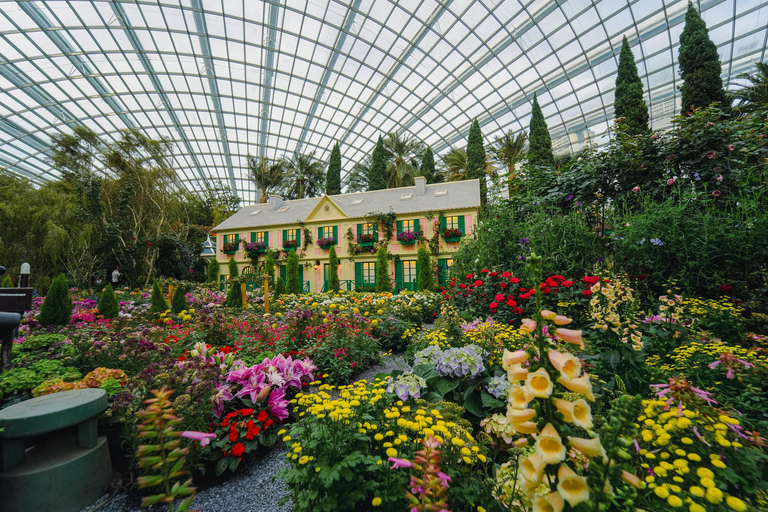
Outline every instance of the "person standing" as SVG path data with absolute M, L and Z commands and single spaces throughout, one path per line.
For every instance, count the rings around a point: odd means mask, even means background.
M 121 274 L 119 270 L 121 269 L 117 265 L 112 273 L 112 285 L 114 289 L 117 289 L 120 283 Z

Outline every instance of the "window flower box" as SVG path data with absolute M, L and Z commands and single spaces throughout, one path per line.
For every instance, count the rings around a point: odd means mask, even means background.
M 237 251 L 239 246 L 239 242 L 235 241 L 231 242 L 228 242 L 223 244 L 222 248 L 222 252 L 225 254 L 233 254 Z
M 298 242 L 295 240 L 285 240 L 283 243 L 283 249 L 286 251 L 294 251 L 296 250 L 298 246 Z
M 245 252 L 249 254 L 262 254 L 266 252 L 268 247 L 266 242 L 253 242 L 251 243 L 245 243 L 243 244 Z
M 404 231 L 399 233 L 397 237 L 398 241 L 403 245 L 412 245 L 416 243 L 417 237 L 416 233 L 412 231 Z
M 322 237 L 324 238 L 319 238 L 316 243 L 322 249 L 328 249 L 332 246 L 336 245 L 338 240 L 334 237 Z
M 376 240 L 375 236 L 372 234 L 360 234 L 357 239 L 358 244 L 362 247 L 372 247 Z
M 458 242 L 461 238 L 464 235 L 462 231 L 456 228 L 445 228 L 442 232 L 443 237 L 446 242 Z

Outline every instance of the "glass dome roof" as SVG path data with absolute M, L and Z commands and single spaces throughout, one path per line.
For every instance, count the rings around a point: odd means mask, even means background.
M 687 2 L 683 0 L 415 0 L 401 2 L 378 0 L 0 0 L 0 165 L 39 183 L 60 177 L 48 162 L 51 136 L 85 124 L 107 140 L 118 138 L 120 129 L 139 128 L 151 137 L 168 136 L 174 143 L 175 167 L 186 187 L 197 190 L 202 183 L 219 180 L 231 186 L 247 203 L 257 200 L 254 187 L 248 180 L 247 155 L 275 158 L 303 151 L 326 161 L 334 142 L 341 143 L 343 169 L 348 170 L 372 151 L 378 133 L 401 131 L 425 141 L 436 154 L 465 143 L 471 120 L 477 117 L 488 142 L 504 132 L 527 130 L 533 94 L 537 93 L 557 151 L 574 150 L 588 140 L 599 140 L 613 117 L 613 92 L 621 39 L 626 34 L 635 54 L 655 129 L 666 127 L 679 108 L 677 53 Z M 719 50 L 725 84 L 766 57 L 768 0 L 698 0 L 697 4 Z

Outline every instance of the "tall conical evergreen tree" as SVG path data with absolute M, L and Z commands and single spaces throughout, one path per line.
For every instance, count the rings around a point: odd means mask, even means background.
M 219 277 L 219 264 L 216 258 L 212 258 L 209 263 L 207 271 L 207 283 L 214 283 L 218 281 Z
M 375 291 L 378 292 L 392 292 L 392 284 L 390 280 L 389 268 L 389 264 L 385 247 L 380 247 L 377 252 L 376 274 Z
M 186 292 L 184 286 L 180 285 L 174 292 L 171 305 L 171 309 L 174 314 L 178 314 L 182 311 L 187 310 L 189 306 L 185 296 Z
M 339 259 L 338 258 L 334 247 L 332 245 L 329 252 L 329 290 L 337 294 L 340 290 L 340 280 L 338 274 Z
M 151 306 L 149 310 L 150 313 L 161 313 L 165 312 L 168 308 L 168 304 L 163 294 L 160 286 L 156 280 L 153 285 L 153 288 L 151 296 L 150 301 Z
M 290 251 L 287 256 L 286 269 L 286 292 L 289 294 L 297 294 L 301 293 L 301 284 L 299 278 L 299 258 L 296 251 Z
M 264 266 L 264 273 L 268 280 L 271 286 L 274 284 L 275 265 L 275 261 L 274 254 L 272 250 L 268 249 L 265 259 Z
M 421 246 L 418 251 L 418 262 L 419 266 L 418 285 L 418 291 L 434 291 L 435 289 L 434 270 L 428 249 L 424 246 Z
M 487 204 L 487 187 L 485 171 L 486 159 L 485 148 L 483 142 L 483 138 L 478 121 L 475 119 L 470 129 L 468 138 L 467 153 L 467 161 L 466 176 L 470 179 L 479 179 L 480 185 L 481 204 Z
M 550 134 L 545 120 L 537 99 L 536 94 L 534 94 L 529 140 L 529 148 L 527 156 L 529 164 L 542 166 L 555 167 L 555 161 Z
M 53 324 L 64 326 L 70 323 L 73 307 L 70 291 L 65 274 L 61 274 L 54 278 L 46 294 L 39 314 L 37 320 L 39 324 L 46 327 Z
M 233 278 L 238 276 L 238 267 L 236 262 L 234 258 L 230 258 L 228 269 L 229 267 L 230 278 Z
M 236 278 L 231 278 L 228 283 L 230 287 L 225 302 L 225 306 L 233 308 L 242 308 L 242 292 L 241 283 L 240 279 Z
M 379 190 L 387 188 L 387 180 L 386 167 L 387 165 L 383 139 L 380 135 L 372 155 L 371 166 L 369 170 L 369 179 L 368 190 Z
M 114 293 L 112 286 L 108 283 L 105 287 L 100 296 L 97 304 L 98 312 L 105 318 L 112 319 L 119 315 L 119 306 Z
M 420 169 L 420 175 L 426 178 L 427 183 L 434 183 L 435 165 L 434 156 L 431 147 L 427 147 L 422 157 Z
M 643 97 L 643 89 L 642 82 L 639 76 L 633 54 L 626 36 L 624 36 L 620 53 L 614 104 L 615 118 L 623 118 L 623 122 L 627 127 L 630 134 L 636 135 L 648 132 L 649 128 L 649 116 L 648 107 Z
M 721 107 L 725 110 L 730 110 L 730 102 L 723 86 L 721 76 L 722 68 L 716 46 L 709 38 L 706 24 L 693 4 L 689 2 L 685 20 L 685 26 L 680 36 L 679 61 L 680 73 L 684 83 L 680 87 L 682 98 L 682 106 L 683 112 L 688 112 L 693 108 L 705 107 L 714 102 L 719 102 Z
M 331 154 L 326 175 L 326 194 L 330 195 L 341 194 L 341 157 L 338 143 L 336 143 Z

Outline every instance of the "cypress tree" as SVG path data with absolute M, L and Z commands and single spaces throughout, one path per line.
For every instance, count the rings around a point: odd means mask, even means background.
M 299 294 L 301 291 L 299 279 L 299 269 L 298 271 L 299 259 L 298 254 L 294 251 L 289 251 L 286 264 L 286 292 L 289 294 Z
M 119 312 L 119 306 L 114 294 L 112 286 L 108 283 L 103 290 L 98 300 L 97 306 L 99 314 L 106 318 L 111 319 L 116 317 Z
M 174 314 L 179 314 L 180 312 L 188 309 L 188 304 L 186 300 L 184 287 L 180 285 L 174 292 L 171 305 L 171 309 Z
M 230 258 L 229 263 L 229 270 L 230 278 L 233 278 L 238 276 L 238 268 L 236 262 L 234 258 Z
M 380 247 L 377 252 L 376 279 L 375 292 L 391 292 L 392 288 L 389 273 L 389 268 L 387 254 L 384 247 Z
M 418 291 L 434 291 L 435 287 L 435 282 L 433 272 L 432 264 L 429 252 L 425 246 L 420 246 L 418 253 L 419 274 L 418 279 Z
M 386 163 L 386 156 L 384 146 L 383 139 L 380 135 L 372 155 L 371 166 L 369 170 L 369 179 L 368 190 L 379 190 L 387 188 Z
M 155 281 L 153 285 L 153 288 L 151 296 L 150 301 L 151 306 L 149 310 L 150 313 L 161 313 L 168 310 L 168 304 L 162 292 L 160 285 Z
M 229 280 L 230 288 L 226 298 L 225 305 L 232 308 L 242 308 L 242 296 L 241 283 L 239 279 L 235 278 Z
M 216 259 L 212 258 L 208 264 L 207 275 L 207 283 L 214 283 L 218 281 L 219 277 L 219 265 Z
M 679 59 L 680 73 L 684 83 L 680 86 L 683 112 L 687 112 L 695 108 L 706 107 L 715 102 L 719 102 L 722 110 L 730 110 L 730 103 L 722 85 L 721 72 L 722 68 L 716 46 L 709 38 L 706 24 L 690 1 L 685 18 L 685 26 L 680 36 Z
M 9 287 L 7 288 L 13 287 L 13 282 L 11 277 L 9 276 L 5 276 L 2 281 L 2 287 Z
M 275 260 L 273 251 L 268 249 L 265 259 L 264 266 L 264 273 L 268 280 L 271 285 L 274 284 Z
M 537 99 L 534 93 L 534 97 L 530 127 L 529 141 L 528 160 L 529 164 L 542 166 L 555 167 L 555 161 L 550 134 L 545 120 Z
M 43 326 L 56 325 L 67 326 L 71 318 L 73 306 L 69 288 L 66 278 L 63 273 L 54 278 L 44 299 L 37 321 Z
M 624 118 L 623 122 L 627 127 L 630 134 L 636 135 L 648 132 L 649 128 L 649 114 L 647 105 L 643 97 L 643 89 L 642 82 L 637 71 L 633 53 L 625 35 L 621 47 L 616 85 L 614 106 L 615 112 L 615 118 Z
M 329 252 L 329 290 L 337 294 L 340 290 L 340 282 L 338 274 L 338 269 L 339 261 L 334 247 L 332 246 Z
M 487 204 L 487 186 L 485 173 L 486 157 L 482 134 L 478 121 L 475 119 L 470 129 L 468 138 L 467 153 L 467 163 L 466 174 L 469 179 L 479 179 L 480 185 L 481 204 Z
M 274 299 L 278 299 L 281 295 L 285 294 L 285 284 L 282 278 L 283 277 L 278 276 L 276 281 L 274 295 Z
M 332 151 L 329 162 L 326 177 L 326 194 L 330 195 L 341 194 L 341 157 L 338 143 L 336 143 Z
M 435 165 L 434 156 L 431 147 L 427 147 L 422 157 L 422 160 L 420 168 L 420 175 L 426 178 L 427 183 L 434 183 Z

